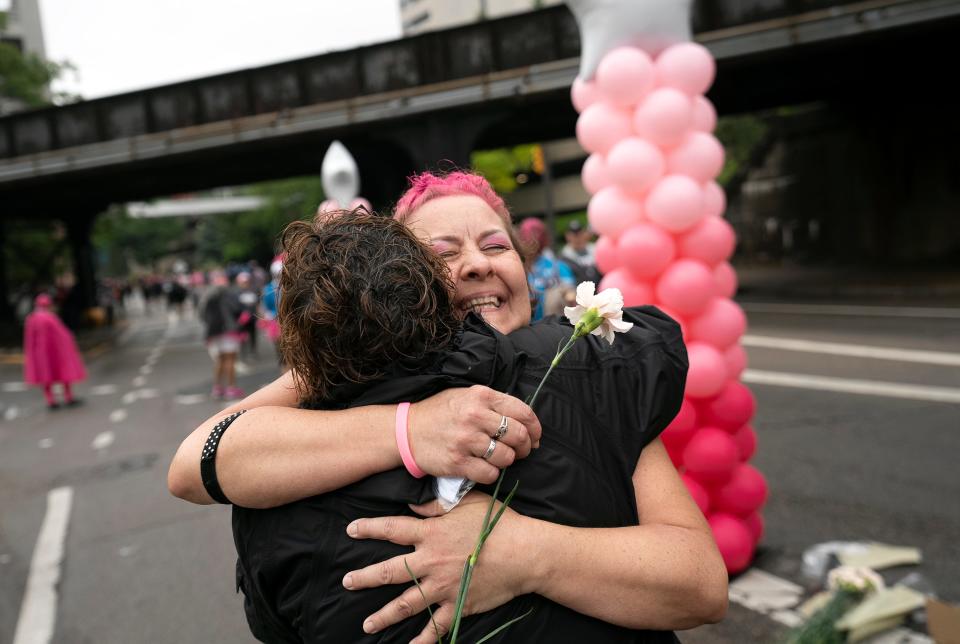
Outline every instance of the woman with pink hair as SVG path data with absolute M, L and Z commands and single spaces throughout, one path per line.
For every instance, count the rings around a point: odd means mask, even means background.
M 492 484 L 501 468 L 523 458 L 508 474 L 537 467 L 555 489 L 524 488 L 487 541 L 471 587 L 465 613 L 474 614 L 504 606 L 517 611 L 531 601 L 541 608 L 520 627 L 535 634 L 551 627 L 550 615 L 558 615 L 604 642 L 676 642 L 672 631 L 719 620 L 726 610 L 726 571 L 703 516 L 687 492 L 658 437 L 677 409 L 665 402 L 682 396 L 682 379 L 668 377 L 655 366 L 667 355 L 686 363 L 676 324 L 669 322 L 670 331 L 649 340 L 622 368 L 645 370 L 636 390 L 620 391 L 616 369 L 599 374 L 572 362 L 557 369 L 566 376 L 538 409 L 543 421 L 519 399 L 484 386 L 445 390 L 404 408 L 402 423 L 398 405 L 373 405 L 331 410 L 299 409 L 293 374 L 289 373 L 201 424 L 182 444 L 171 464 L 167 483 L 173 495 L 204 505 L 219 497 L 245 508 L 272 508 L 358 483 L 374 475 L 413 464 L 431 476 L 467 477 L 481 484 Z M 395 216 L 446 261 L 454 285 L 453 306 L 464 314 L 474 311 L 498 332 L 549 345 L 528 358 L 530 378 L 518 380 L 518 396 L 538 382 L 536 375 L 550 366 L 537 356 L 555 351 L 555 343 L 544 341 L 532 325 L 527 280 L 507 209 L 483 177 L 459 171 L 446 176 L 418 175 L 396 206 Z M 345 529 L 351 539 L 386 540 L 403 547 L 404 554 L 382 561 L 372 560 L 343 576 L 342 586 L 353 593 L 401 583 L 409 587 L 363 620 L 362 630 L 380 641 L 394 641 L 395 628 L 426 608 L 418 588 L 411 587 L 405 562 L 419 575 L 421 588 L 441 630 L 449 627 L 465 555 L 472 549 L 488 498 L 475 490 L 447 515 L 421 506 L 422 519 L 411 516 L 374 517 L 352 521 Z M 642 418 L 631 420 L 614 409 L 585 415 L 581 401 L 595 396 L 592 387 L 603 387 L 604 396 L 630 397 L 643 409 Z M 567 494 L 574 481 L 589 479 L 589 487 L 577 486 L 583 512 L 563 520 L 556 494 Z M 437 641 L 431 625 L 417 622 L 415 644 Z M 614 517 L 600 509 L 607 503 L 620 504 L 625 513 Z M 294 621 L 306 625 L 314 615 L 297 613 Z M 661 313 L 640 308 L 639 315 L 665 318 Z M 635 451 L 624 449 L 624 438 L 641 447 Z M 603 466 L 606 459 L 619 460 L 615 469 Z M 325 535 L 315 547 L 320 548 L 335 535 Z
M 36 297 L 34 311 L 26 317 L 24 331 L 24 377 L 27 384 L 42 387 L 48 408 L 56 410 L 59 406 L 53 393 L 53 384 L 60 383 L 63 390 L 64 404 L 71 406 L 79 402 L 72 394 L 72 383 L 85 380 L 87 375 L 85 367 L 73 335 L 51 309 L 52 303 L 49 295 L 41 294 Z

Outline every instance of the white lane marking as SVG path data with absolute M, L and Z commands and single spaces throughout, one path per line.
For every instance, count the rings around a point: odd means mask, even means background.
M 765 371 L 747 369 L 742 376 L 744 383 L 789 387 L 816 390 L 928 401 L 952 403 L 960 403 L 960 389 L 866 380 L 850 379 L 792 373 Z
M 115 440 L 115 434 L 111 431 L 106 431 L 98 434 L 91 443 L 91 448 L 97 450 L 107 449 Z
M 19 410 L 17 406 L 11 406 L 4 410 L 3 416 L 6 421 L 11 421 L 16 419 L 19 415 Z
M 148 356 L 145 362 L 145 365 L 151 367 L 155 366 L 155 365 L 159 358 L 151 355 L 152 356 Z
M 129 557 L 135 553 L 136 553 L 139 548 L 139 545 L 131 545 L 129 546 L 124 546 L 120 547 L 117 551 L 118 556 L 125 558 Z
M 121 408 L 112 411 L 109 416 L 110 422 L 115 423 L 123 422 L 127 418 L 128 414 L 126 409 Z
M 815 315 L 859 316 L 872 317 L 936 318 L 951 319 L 960 319 L 960 308 L 908 307 L 851 305 L 805 304 L 772 303 L 752 302 L 738 302 L 746 312 Z
M 897 361 L 953 366 L 960 366 L 960 353 L 905 349 L 876 346 L 816 341 L 768 336 L 761 336 L 749 334 L 742 337 L 741 341 L 744 346 L 802 352 L 806 352 Z
M 137 390 L 125 393 L 123 397 L 122 396 L 122 401 L 124 405 L 128 405 L 136 401 L 138 397 Z
M 152 367 L 148 365 L 144 365 L 139 370 L 141 375 L 148 375 L 153 372 L 153 368 Z
M 64 554 L 64 543 L 69 522 L 74 491 L 69 486 L 50 490 L 47 499 L 47 509 L 33 554 L 25 592 L 12 644 L 46 644 L 51 641 L 55 630 L 56 612 L 58 597 L 57 589 L 60 577 L 60 569 Z
M 47 449 L 53 446 L 54 442 L 52 438 L 43 438 L 38 441 L 38 447 L 41 449 Z
M 159 394 L 158 390 L 154 388 L 144 388 L 137 391 L 138 398 L 143 399 L 151 399 L 156 398 Z
M 146 377 L 141 375 L 134 378 L 131 383 L 135 387 L 142 387 L 146 382 Z
M 190 395 L 179 395 L 174 398 L 175 403 L 183 405 L 190 405 L 200 403 L 209 400 L 209 396 L 205 394 L 194 394 Z
M 90 393 L 93 395 L 108 395 L 116 393 L 117 389 L 117 386 L 112 384 L 104 384 L 95 386 L 90 389 Z
M 28 387 L 25 382 L 7 382 L 2 385 L 2 390 L 9 393 L 18 392 L 22 392 L 27 391 Z

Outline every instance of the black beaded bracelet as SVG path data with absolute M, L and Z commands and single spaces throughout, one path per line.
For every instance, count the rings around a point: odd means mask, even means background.
M 201 479 L 205 489 L 211 498 L 222 505 L 231 503 L 222 490 L 217 477 L 215 462 L 217 451 L 222 435 L 234 420 L 247 411 L 240 410 L 220 421 L 211 432 L 204 446 L 200 462 Z

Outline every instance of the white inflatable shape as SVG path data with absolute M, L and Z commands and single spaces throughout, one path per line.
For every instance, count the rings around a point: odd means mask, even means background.
M 344 145 L 340 142 L 335 140 L 330 145 L 323 159 L 321 170 L 322 185 L 327 198 L 338 203 L 339 207 L 345 207 L 353 201 L 359 195 L 360 183 L 359 171 L 355 160 Z
M 692 39 L 690 20 L 691 0 L 566 0 L 578 24 L 581 37 L 581 59 L 579 77 L 585 81 L 592 80 L 602 58 L 610 51 L 622 46 L 635 46 L 654 56 L 671 45 Z

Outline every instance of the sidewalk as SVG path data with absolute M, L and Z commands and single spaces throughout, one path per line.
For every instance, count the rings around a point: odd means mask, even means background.
M 831 267 L 735 265 L 739 281 L 737 299 L 743 301 L 787 301 L 813 303 L 900 305 L 948 307 L 960 307 L 960 270 L 888 270 L 857 267 Z

